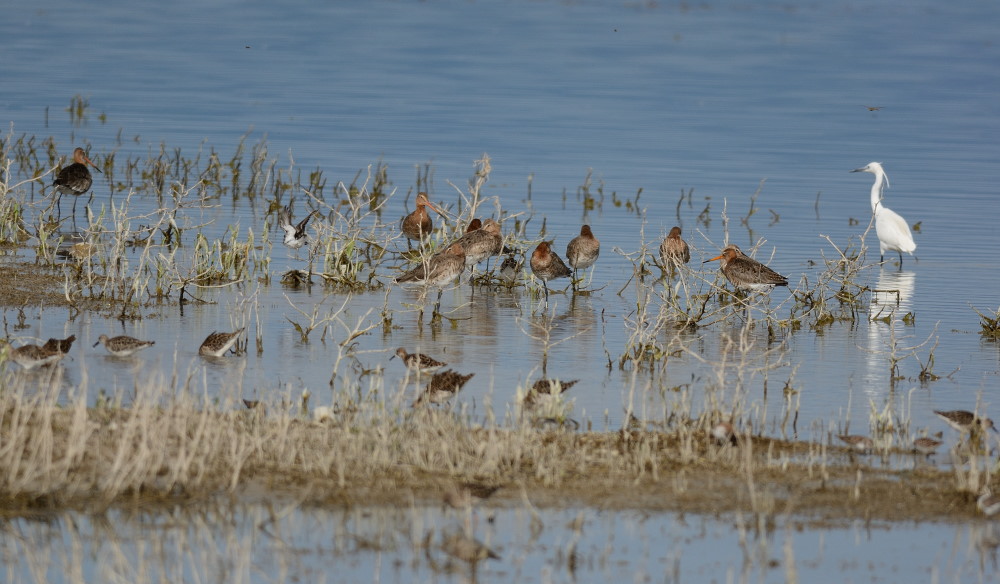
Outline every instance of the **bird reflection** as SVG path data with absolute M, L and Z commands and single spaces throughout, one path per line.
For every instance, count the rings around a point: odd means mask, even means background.
M 893 344 L 904 334 L 902 330 L 911 311 L 912 299 L 915 288 L 915 273 L 906 271 L 894 271 L 890 269 L 881 269 L 877 283 L 871 293 L 868 324 L 867 367 L 865 387 L 870 394 L 882 394 L 883 390 L 892 388 L 895 374 L 889 355 L 893 349 Z

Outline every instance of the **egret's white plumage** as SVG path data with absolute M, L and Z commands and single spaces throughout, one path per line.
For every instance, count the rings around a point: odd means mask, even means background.
M 912 255 L 916 248 L 909 226 L 901 216 L 885 206 L 882 200 L 883 185 L 888 186 L 888 179 L 880 162 L 872 162 L 864 167 L 856 169 L 850 172 L 867 172 L 875 175 L 875 180 L 871 189 L 871 205 L 875 220 L 876 233 L 880 243 L 880 258 L 884 262 L 884 252 L 889 251 L 897 251 L 902 266 L 902 252 Z

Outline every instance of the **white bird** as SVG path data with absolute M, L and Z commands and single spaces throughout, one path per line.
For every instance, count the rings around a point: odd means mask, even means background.
M 884 263 L 884 252 L 889 251 L 898 251 L 900 259 L 900 266 L 902 266 L 902 252 L 912 255 L 916 248 L 909 226 L 901 216 L 885 206 L 882 202 L 882 194 L 883 184 L 888 188 L 888 179 L 880 162 L 872 162 L 864 167 L 856 169 L 850 172 L 866 172 L 875 174 L 875 180 L 871 189 L 871 205 L 875 220 L 876 233 L 880 244 L 880 258 Z

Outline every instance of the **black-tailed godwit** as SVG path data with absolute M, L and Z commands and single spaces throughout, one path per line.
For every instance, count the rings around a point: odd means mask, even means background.
M 407 238 L 409 246 L 409 240 L 422 241 L 425 237 L 429 236 L 433 229 L 433 224 L 430 216 L 427 211 L 428 207 L 443 216 L 443 212 L 437 207 L 429 201 L 428 196 L 426 192 L 419 192 L 416 197 L 415 202 L 415 210 L 403 218 L 402 223 L 402 232 Z
M 93 181 L 88 165 L 100 173 L 100 169 L 87 156 L 83 148 L 77 147 L 73 153 L 73 163 L 61 169 L 54 180 L 53 185 L 59 194 L 68 194 L 77 197 L 89 191 L 92 185 Z M 76 199 L 74 198 L 73 212 L 75 218 L 75 211 Z
M 573 282 L 572 284 L 575 291 L 577 283 L 577 275 L 579 270 L 589 268 L 595 264 L 598 258 L 600 251 L 600 242 L 593 234 L 590 225 L 583 225 L 578 236 L 574 238 L 568 243 L 566 251 L 566 259 L 574 271 Z
M 530 266 L 534 275 L 542 281 L 547 303 L 549 294 L 547 287 L 547 281 L 558 278 L 569 277 L 573 274 L 557 254 L 551 250 L 551 244 L 545 241 L 541 241 L 533 252 L 530 261 Z
M 674 226 L 660 245 L 660 259 L 664 266 L 673 266 L 680 263 L 688 263 L 690 260 L 690 250 L 688 244 L 681 238 L 682 232 L 680 226 Z

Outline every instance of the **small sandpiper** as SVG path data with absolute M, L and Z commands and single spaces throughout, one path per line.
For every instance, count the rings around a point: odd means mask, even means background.
M 472 373 L 463 375 L 449 369 L 443 372 L 436 373 L 432 376 L 431 380 L 414 403 L 413 408 L 428 402 L 433 403 L 442 403 L 454 397 L 471 378 L 476 374 Z
M 710 432 L 712 437 L 719 446 L 728 444 L 735 445 L 737 444 L 737 440 L 734 428 L 730 422 L 724 421 L 720 421 L 713 426 Z
M 962 410 L 944 411 L 934 410 L 934 413 L 946 422 L 953 428 L 961 432 L 969 432 L 977 426 L 997 431 L 991 419 L 977 416 L 974 412 Z
M 279 212 L 279 225 L 285 233 L 283 240 L 284 245 L 296 250 L 304 246 L 308 241 L 306 230 L 308 223 L 313 216 L 320 213 L 314 209 L 303 219 L 293 226 L 292 219 L 291 207 L 284 207 Z
M 871 438 L 859 435 L 838 435 L 838 438 L 851 448 L 859 452 L 870 452 L 874 447 L 874 443 Z
M 564 381 L 557 379 L 544 378 L 536 381 L 524 396 L 523 403 L 527 405 L 534 405 L 548 399 L 554 399 L 564 394 L 580 380 L 574 380 Z
M 122 335 L 109 338 L 107 335 L 101 334 L 93 346 L 96 347 L 100 344 L 103 344 L 109 353 L 116 357 L 124 357 L 129 356 L 145 348 L 152 346 L 156 342 L 152 341 L 143 341 L 126 335 Z
M 405 348 L 401 347 L 396 350 L 394 355 L 390 357 L 390 361 L 398 355 L 407 368 L 417 371 L 419 373 L 431 373 L 438 370 L 448 364 L 437 360 L 425 354 L 419 353 L 408 353 Z
M 942 443 L 942 441 L 927 437 L 915 438 L 913 442 L 913 448 L 915 452 L 922 454 L 926 457 L 929 457 L 935 453 L 937 449 Z
M 15 348 L 5 341 L 0 340 L 0 348 L 7 348 L 9 351 L 9 359 L 13 361 L 26 370 L 30 370 L 39 367 L 45 366 L 56 363 L 63 358 L 66 354 L 55 350 L 47 350 L 33 344 L 25 345 Z
M 76 339 L 75 335 L 71 335 L 65 339 L 49 338 L 42 347 L 43 350 L 48 351 L 56 351 L 65 354 L 69 352 L 73 343 Z
M 203 356 L 216 357 L 221 357 L 229 351 L 237 341 L 240 334 L 246 329 L 244 327 L 230 333 L 220 332 L 213 332 L 204 340 L 199 349 L 199 354 Z

